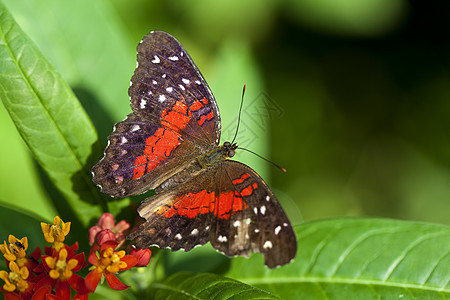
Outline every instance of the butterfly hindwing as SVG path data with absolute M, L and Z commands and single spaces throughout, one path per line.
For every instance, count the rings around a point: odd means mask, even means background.
M 227 160 L 222 163 L 216 179 L 216 187 L 219 197 L 217 201 L 219 206 L 229 206 L 233 207 L 229 215 L 216 217 L 212 223 L 210 237 L 213 247 L 229 256 L 242 255 L 247 256 L 252 252 L 260 252 L 265 258 L 265 264 L 270 267 L 287 264 L 294 258 L 297 250 L 297 243 L 295 233 L 289 220 L 274 194 L 260 176 L 248 166 L 236 161 Z M 243 206 L 241 211 L 241 202 Z
M 162 248 L 169 248 L 175 251 L 181 249 L 188 251 L 198 245 L 203 245 L 209 240 L 215 249 L 229 256 L 243 255 L 247 256 L 252 252 L 260 252 L 264 255 L 267 266 L 272 267 L 288 263 L 295 255 L 297 247 L 295 234 L 289 221 L 276 198 L 261 178 L 250 168 L 240 163 L 233 161 L 226 161 L 205 171 L 174 189 L 163 192 L 144 201 L 138 211 L 147 220 L 139 229 L 129 236 L 135 240 L 138 247 L 147 247 L 156 245 Z
M 186 182 L 175 187 L 164 191 L 143 201 L 138 209 L 139 215 L 147 221 L 136 231 L 132 232 L 128 237 L 134 239 L 137 247 L 143 248 L 153 246 L 157 246 L 161 248 L 169 248 L 173 251 L 183 249 L 187 251 L 198 245 L 203 245 L 209 241 L 211 219 L 213 216 L 215 207 L 214 188 L 214 176 L 217 169 L 211 168 L 202 172 L 196 176 L 192 177 Z

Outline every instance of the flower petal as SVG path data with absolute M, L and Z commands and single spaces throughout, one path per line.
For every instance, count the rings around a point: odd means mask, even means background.
M 85 284 L 88 290 L 89 290 L 92 292 L 94 292 L 102 276 L 102 272 L 97 269 L 95 269 L 89 273 L 86 277 L 85 280 Z
M 86 286 L 85 279 L 80 276 L 76 274 L 73 274 L 68 280 L 68 282 L 73 289 L 78 293 L 82 294 L 86 294 L 90 292 Z
M 33 297 L 30 299 L 33 300 L 45 299 L 45 295 L 47 295 L 51 293 L 52 291 L 52 287 L 48 285 L 44 285 L 39 288 L 33 293 Z
M 115 249 L 119 243 L 116 241 L 107 241 L 101 245 L 101 252 L 102 252 L 107 249 L 110 248 Z
M 119 280 L 115 275 L 110 273 L 106 273 L 105 275 L 106 281 L 107 279 L 108 284 L 112 289 L 117 290 L 124 290 L 128 288 L 129 286 L 126 285 Z
M 113 231 L 117 233 L 121 233 L 130 228 L 130 224 L 126 221 L 124 220 L 122 220 L 116 224 L 113 230 Z
M 102 231 L 101 227 L 97 225 L 90 227 L 89 232 L 88 230 L 89 243 L 90 245 L 94 244 L 96 236 L 100 231 Z
M 23 300 L 23 298 L 18 295 L 18 294 L 10 292 L 4 292 L 3 295 L 5 300 Z M 43 299 L 42 297 L 41 299 Z
M 96 243 L 99 245 L 101 245 L 108 241 L 116 241 L 116 237 L 114 233 L 111 230 L 107 229 L 99 232 L 96 236 Z
M 65 236 L 70 232 L 70 228 L 71 222 L 66 222 L 65 224 L 61 219 L 61 229 L 64 236 Z
M 108 229 L 113 229 L 114 227 L 115 222 L 114 217 L 111 213 L 103 213 L 99 219 L 98 224 L 103 230 Z
M 96 244 L 94 244 L 91 248 L 87 259 L 90 264 L 95 265 L 97 265 L 96 264 L 98 260 L 97 251 L 97 250 L 101 247 Z
M 56 295 L 66 300 L 70 300 L 71 292 L 69 283 L 68 283 L 65 281 L 60 281 L 58 280 L 55 291 L 56 291 Z
M 133 255 L 137 257 L 138 259 L 138 263 L 136 264 L 136 268 L 137 267 L 147 266 L 149 264 L 151 257 L 151 250 L 148 248 L 144 249 L 141 248 L 137 249 L 132 249 L 130 255 Z
M 121 258 L 121 261 L 126 263 L 128 265 L 124 268 L 119 269 L 122 271 L 127 270 L 135 266 L 138 262 L 138 258 L 136 256 L 130 255 L 125 255 L 125 256 Z

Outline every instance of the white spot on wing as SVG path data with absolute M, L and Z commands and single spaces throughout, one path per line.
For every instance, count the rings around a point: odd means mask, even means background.
M 209 225 L 205 227 L 205 230 L 209 230 L 210 226 L 209 228 Z
M 156 80 L 152 80 L 152 84 L 157 85 L 157 81 Z
M 266 196 L 266 201 L 270 201 L 270 196 Z
M 281 230 L 281 226 L 277 226 L 274 231 L 275 235 L 278 235 Z
M 158 56 L 156 55 L 154 55 L 154 60 L 153 58 L 152 63 L 158 64 L 159 62 L 160 64 L 160 60 Z
M 289 225 L 287 223 L 283 223 L 283 226 L 286 227 Z
M 161 103 L 165 101 L 166 99 L 165 95 L 159 95 L 159 97 L 158 101 Z
M 262 206 L 261 206 L 260 210 L 262 215 L 264 215 L 266 211 L 266 207 L 264 205 Z
M 160 77 L 165 78 L 166 78 L 167 74 L 164 74 Z
M 190 80 L 185 78 L 182 78 L 183 83 L 188 84 L 190 83 Z
M 266 241 L 263 246 L 264 249 L 271 248 L 273 247 L 271 246 L 273 246 L 271 241 Z
M 191 235 L 197 235 L 199 231 L 198 230 L 196 227 L 195 230 L 194 228 L 191 232 Z
M 127 143 L 128 141 L 126 138 L 122 136 L 121 139 L 121 144 Z
M 175 237 L 176 239 L 181 240 L 182 236 L 179 232 Z
M 151 96 L 149 95 L 152 95 L 152 91 L 148 91 L 147 94 L 147 95 Z
M 177 85 L 181 88 L 180 89 L 184 91 L 185 89 L 185 87 L 183 85 L 179 84 Z
M 147 100 L 143 99 L 141 99 L 140 106 L 141 109 L 145 109 L 147 102 Z
M 258 210 L 256 206 L 254 209 L 254 213 L 257 214 L 258 214 Z
M 239 227 L 240 225 L 240 221 L 238 220 L 234 222 L 233 225 L 235 227 Z
M 134 131 L 132 132 L 139 130 L 140 128 L 140 126 L 138 125 L 133 125 L 131 131 Z
M 221 242 L 227 242 L 227 237 L 225 236 L 220 235 L 218 238 L 218 241 Z
M 260 230 L 257 228 L 255 228 L 254 231 L 255 233 L 259 233 Z
M 177 61 L 179 60 L 178 56 L 175 55 L 168 58 L 170 59 L 168 60 Z
M 195 83 L 199 85 L 202 83 L 198 80 L 196 80 Z
M 171 93 L 173 91 L 173 87 L 167 87 L 166 90 L 167 92 Z

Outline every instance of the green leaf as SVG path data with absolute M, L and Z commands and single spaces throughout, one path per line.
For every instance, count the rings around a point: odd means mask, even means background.
M 285 299 L 391 299 L 395 298 L 408 299 L 449 299 L 450 292 L 450 228 L 446 226 L 384 219 L 334 219 L 307 223 L 296 227 L 299 249 L 295 261 L 288 265 L 271 270 L 263 266 L 263 261 L 261 255 L 254 255 L 249 259 L 237 258 L 233 260 L 231 269 L 225 275 L 271 292 Z
M 277 299 L 279 298 L 267 292 L 232 279 L 213 274 L 205 273 L 198 273 L 180 272 L 171 276 L 162 282 L 152 284 L 148 294 L 154 299 Z
M 90 157 L 93 153 L 101 152 L 97 144 L 97 134 L 90 120 L 71 90 L 62 78 L 41 54 L 36 47 L 18 26 L 3 4 L 0 4 L 0 96 L 3 103 L 31 152 L 54 184 L 65 197 L 81 222 L 86 225 L 92 217 L 98 217 L 101 212 L 98 203 L 104 203 L 104 199 L 99 193 L 91 182 L 89 169 L 91 164 Z

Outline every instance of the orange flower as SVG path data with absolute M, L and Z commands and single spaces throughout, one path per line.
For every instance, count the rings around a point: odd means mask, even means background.
M 67 261 L 67 254 L 68 256 L 67 250 L 63 248 L 59 252 L 58 258 L 49 256 L 45 257 L 45 261 L 50 270 L 49 274 L 51 278 L 57 280 L 57 279 L 64 280 L 69 279 L 72 275 L 72 270 L 78 265 L 78 261 L 75 259 L 71 259 Z
M 0 250 L 7 261 L 13 262 L 17 263 L 19 267 L 23 267 L 27 261 L 26 255 L 26 251 L 28 247 L 28 241 L 26 236 L 19 240 L 11 234 L 8 238 L 9 244 L 8 246 L 5 240 L 4 244 L 0 246 Z
M 92 271 L 87 275 L 85 280 L 87 288 L 92 292 L 94 292 L 101 278 L 105 277 L 111 289 L 120 290 L 128 289 L 128 286 L 122 283 L 114 274 L 129 269 L 138 263 L 138 257 L 131 255 L 125 255 L 125 251 L 113 251 L 119 243 L 116 241 L 108 241 L 99 246 L 96 244 L 92 247 L 89 255 L 88 260 L 93 266 L 91 267 Z
M 65 236 L 69 233 L 70 229 L 71 222 L 64 223 L 57 215 L 53 220 L 53 224 L 48 224 L 41 222 L 41 226 L 45 239 L 49 243 L 53 243 L 53 248 L 58 251 L 64 247 L 63 241 L 65 240 Z
M 3 289 L 8 292 L 12 292 L 17 291 L 20 293 L 22 293 L 29 289 L 30 286 L 27 280 L 29 273 L 28 269 L 25 266 L 21 268 L 14 262 L 11 262 L 9 265 L 11 271 L 9 273 L 5 271 L 0 271 L 0 278 L 6 282 L 3 286 Z

